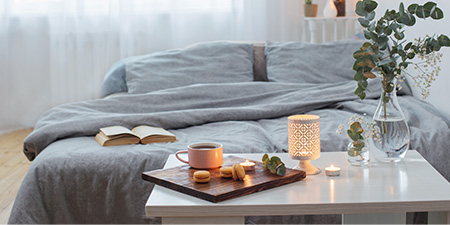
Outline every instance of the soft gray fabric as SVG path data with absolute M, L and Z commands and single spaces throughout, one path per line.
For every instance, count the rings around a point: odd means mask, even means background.
M 100 98 L 102 98 L 112 94 L 123 92 L 128 92 L 126 81 L 126 73 L 125 64 L 132 61 L 145 56 L 135 56 L 122 59 L 113 64 L 106 74 L 102 83 L 101 92 Z M 254 50 L 253 48 L 254 56 L 253 75 L 254 81 L 268 81 L 266 69 L 266 66 L 264 50 L 265 45 L 262 41 L 261 43 L 254 43 Z
M 364 42 L 361 40 L 346 40 L 341 41 L 316 44 L 300 42 L 266 42 L 265 50 L 267 67 L 267 76 L 270 81 L 294 83 L 314 83 L 339 82 L 347 80 L 352 80 L 356 72 L 352 69 L 355 61 L 352 54 L 361 47 Z M 398 93 L 403 94 L 412 95 L 411 89 L 406 81 L 402 85 L 402 90 Z
M 144 93 L 171 88 L 180 87 L 192 84 L 213 83 L 247 82 L 253 80 L 253 66 L 254 60 L 252 44 L 221 42 L 209 42 L 192 45 L 182 49 L 175 49 L 151 54 L 126 64 L 126 76 L 128 92 L 134 94 Z
M 143 56 L 132 56 L 134 57 L 130 57 L 122 59 L 113 64 L 106 74 L 102 83 L 100 97 L 102 98 L 115 93 L 125 92 L 129 91 L 128 90 L 126 83 L 126 74 L 125 65 L 126 63 L 137 59 Z
M 184 148 L 190 143 L 208 141 L 224 143 L 224 153 L 281 152 L 287 150 L 287 116 L 302 113 L 315 114 L 321 116 L 321 151 L 345 151 L 349 139 L 336 133 L 337 127 L 355 113 L 372 115 L 378 103 L 379 87 L 378 82 L 371 82 L 369 88 L 374 91 L 368 93 L 366 101 L 359 101 L 353 93 L 355 82 L 346 82 L 309 84 L 303 83 L 259 82 L 191 85 L 143 94 L 118 96 L 109 98 L 61 105 L 47 112 L 37 123 L 33 132 L 25 139 L 24 151 L 28 158 L 34 160 L 21 186 L 11 213 L 9 223 L 132 223 L 159 222 L 159 220 L 144 221 L 144 206 L 153 185 L 141 179 L 141 172 L 162 168 L 168 155 Z M 442 174 L 450 181 L 450 170 L 446 164 L 450 155 L 447 142 L 450 138 L 449 119 L 442 116 L 430 105 L 411 96 L 401 96 L 398 100 L 404 111 L 411 129 L 411 149 L 416 149 Z M 102 126 L 123 125 L 130 128 L 144 124 L 167 128 L 177 136 L 179 142 L 142 145 L 100 147 L 93 137 Z

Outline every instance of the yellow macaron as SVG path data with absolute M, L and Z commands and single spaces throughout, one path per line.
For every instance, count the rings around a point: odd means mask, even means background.
M 234 180 L 243 180 L 245 176 L 245 170 L 242 165 L 238 164 L 234 164 L 232 168 L 232 176 Z
M 219 172 L 220 172 L 221 177 L 226 178 L 231 178 L 232 176 L 232 167 L 221 167 Z
M 200 170 L 195 172 L 194 171 L 193 177 L 194 181 L 198 183 L 206 183 L 210 181 L 210 172 L 205 170 Z

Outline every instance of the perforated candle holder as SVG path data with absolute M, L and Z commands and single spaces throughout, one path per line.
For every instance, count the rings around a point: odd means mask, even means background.
M 294 115 L 288 117 L 288 133 L 289 155 L 291 159 L 299 160 L 299 164 L 292 169 L 304 170 L 307 175 L 315 175 L 320 173 L 322 171 L 320 169 L 311 164 L 311 161 L 320 157 L 320 117 L 315 115 Z

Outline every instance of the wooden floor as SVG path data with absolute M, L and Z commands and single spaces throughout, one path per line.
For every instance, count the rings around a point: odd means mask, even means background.
M 31 164 L 22 152 L 23 142 L 24 138 L 33 130 L 31 128 L 4 134 L 0 134 L 0 224 L 6 224 L 8 220 L 14 201 L 16 195 L 19 187 L 30 164 Z

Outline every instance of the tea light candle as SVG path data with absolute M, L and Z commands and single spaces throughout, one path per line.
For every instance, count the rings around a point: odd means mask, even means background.
M 247 160 L 244 162 L 239 164 L 244 168 L 244 170 L 247 172 L 254 171 L 255 169 L 255 163 L 253 162 L 251 162 Z
M 339 167 L 335 167 L 332 165 L 329 167 L 325 168 L 326 174 L 328 176 L 339 176 L 340 174 L 340 169 Z

